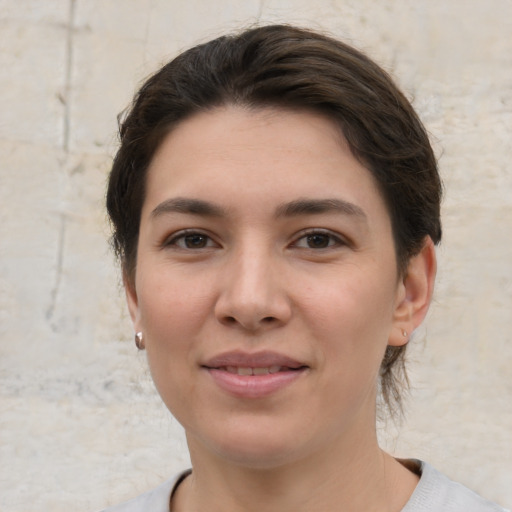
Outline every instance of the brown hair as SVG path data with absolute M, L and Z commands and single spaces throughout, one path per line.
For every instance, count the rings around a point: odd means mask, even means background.
M 179 123 L 195 113 L 230 104 L 253 108 L 274 107 L 312 110 L 322 113 L 339 126 L 353 153 L 373 175 L 387 204 L 391 219 L 399 273 L 403 273 L 410 258 L 419 252 L 427 235 L 437 244 L 441 238 L 440 209 L 441 185 L 436 162 L 426 131 L 411 105 L 386 72 L 365 55 L 348 45 L 331 37 L 308 30 L 284 25 L 273 25 L 249 29 L 235 35 L 223 36 L 185 51 L 147 80 L 136 95 L 130 110 L 120 125 L 120 147 L 114 160 L 107 191 L 107 208 L 113 227 L 113 245 L 127 279 L 134 280 L 140 218 L 145 192 L 146 171 L 162 139 Z M 388 407 L 400 404 L 402 386 L 407 383 L 404 365 L 405 347 L 388 347 L 381 366 L 381 390 Z

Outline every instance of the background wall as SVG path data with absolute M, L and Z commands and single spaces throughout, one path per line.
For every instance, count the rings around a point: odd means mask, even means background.
M 439 251 L 440 268 L 436 298 L 426 329 L 426 340 L 418 335 L 411 350 L 412 391 L 406 423 L 382 431 L 383 442 L 398 455 L 425 458 L 452 477 L 506 506 L 512 505 L 512 218 L 512 4 L 511 0 L 216 0 L 0 0 L 0 510 L 7 512 L 54 511 L 90 511 L 140 493 L 188 465 L 181 429 L 162 405 L 150 382 L 144 357 L 136 351 L 113 258 L 107 244 L 108 230 L 103 207 L 104 184 L 116 142 L 116 116 L 127 104 L 140 81 L 179 50 L 227 30 L 257 22 L 288 21 L 328 30 L 368 52 L 396 77 L 424 119 L 438 153 L 446 190 L 444 209 L 445 240 Z

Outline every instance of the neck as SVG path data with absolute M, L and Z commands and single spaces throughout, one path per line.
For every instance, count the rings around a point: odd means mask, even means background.
M 416 486 L 419 478 L 378 447 L 376 437 L 359 436 L 357 440 L 351 439 L 350 443 L 339 441 L 323 453 L 317 452 L 312 456 L 270 468 L 254 468 L 228 462 L 215 456 L 207 455 L 189 440 L 194 471 L 179 487 L 173 499 L 173 512 L 193 510 L 208 510 L 212 512 L 244 512 L 293 510 L 297 512 L 316 510 L 340 510 L 346 512 L 364 511 L 369 512 L 397 512 L 402 509 Z

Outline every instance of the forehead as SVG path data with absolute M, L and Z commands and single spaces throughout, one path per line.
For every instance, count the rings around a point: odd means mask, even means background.
M 148 173 L 147 202 L 154 206 L 174 195 L 219 200 L 225 208 L 242 201 L 261 208 L 305 197 L 326 198 L 334 197 L 377 210 L 387 216 L 380 193 L 372 175 L 353 155 L 338 126 L 324 116 L 313 112 L 278 109 L 251 109 L 229 106 L 197 114 L 179 124 L 162 142 L 151 163 Z

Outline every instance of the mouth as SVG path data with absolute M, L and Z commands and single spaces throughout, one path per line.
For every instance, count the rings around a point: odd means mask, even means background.
M 263 373 L 276 373 L 280 371 L 296 370 L 307 366 L 306 364 L 286 355 L 271 351 L 262 351 L 254 353 L 248 353 L 236 350 L 219 354 L 205 361 L 201 366 L 214 369 L 222 369 L 231 373 L 238 373 L 239 370 L 245 372 L 249 370 L 262 370 Z
M 217 368 L 218 370 L 225 371 L 229 373 L 234 374 L 248 376 L 275 374 L 280 372 L 297 371 L 305 367 L 302 366 L 297 368 L 293 368 L 285 366 L 274 365 L 267 367 L 248 367 L 226 366 Z
M 249 354 L 241 352 L 228 352 L 215 357 L 205 362 L 201 367 L 206 370 L 220 390 L 238 398 L 263 398 L 277 393 L 298 380 L 308 370 L 309 366 L 282 354 L 271 352 L 262 352 L 254 354 Z

